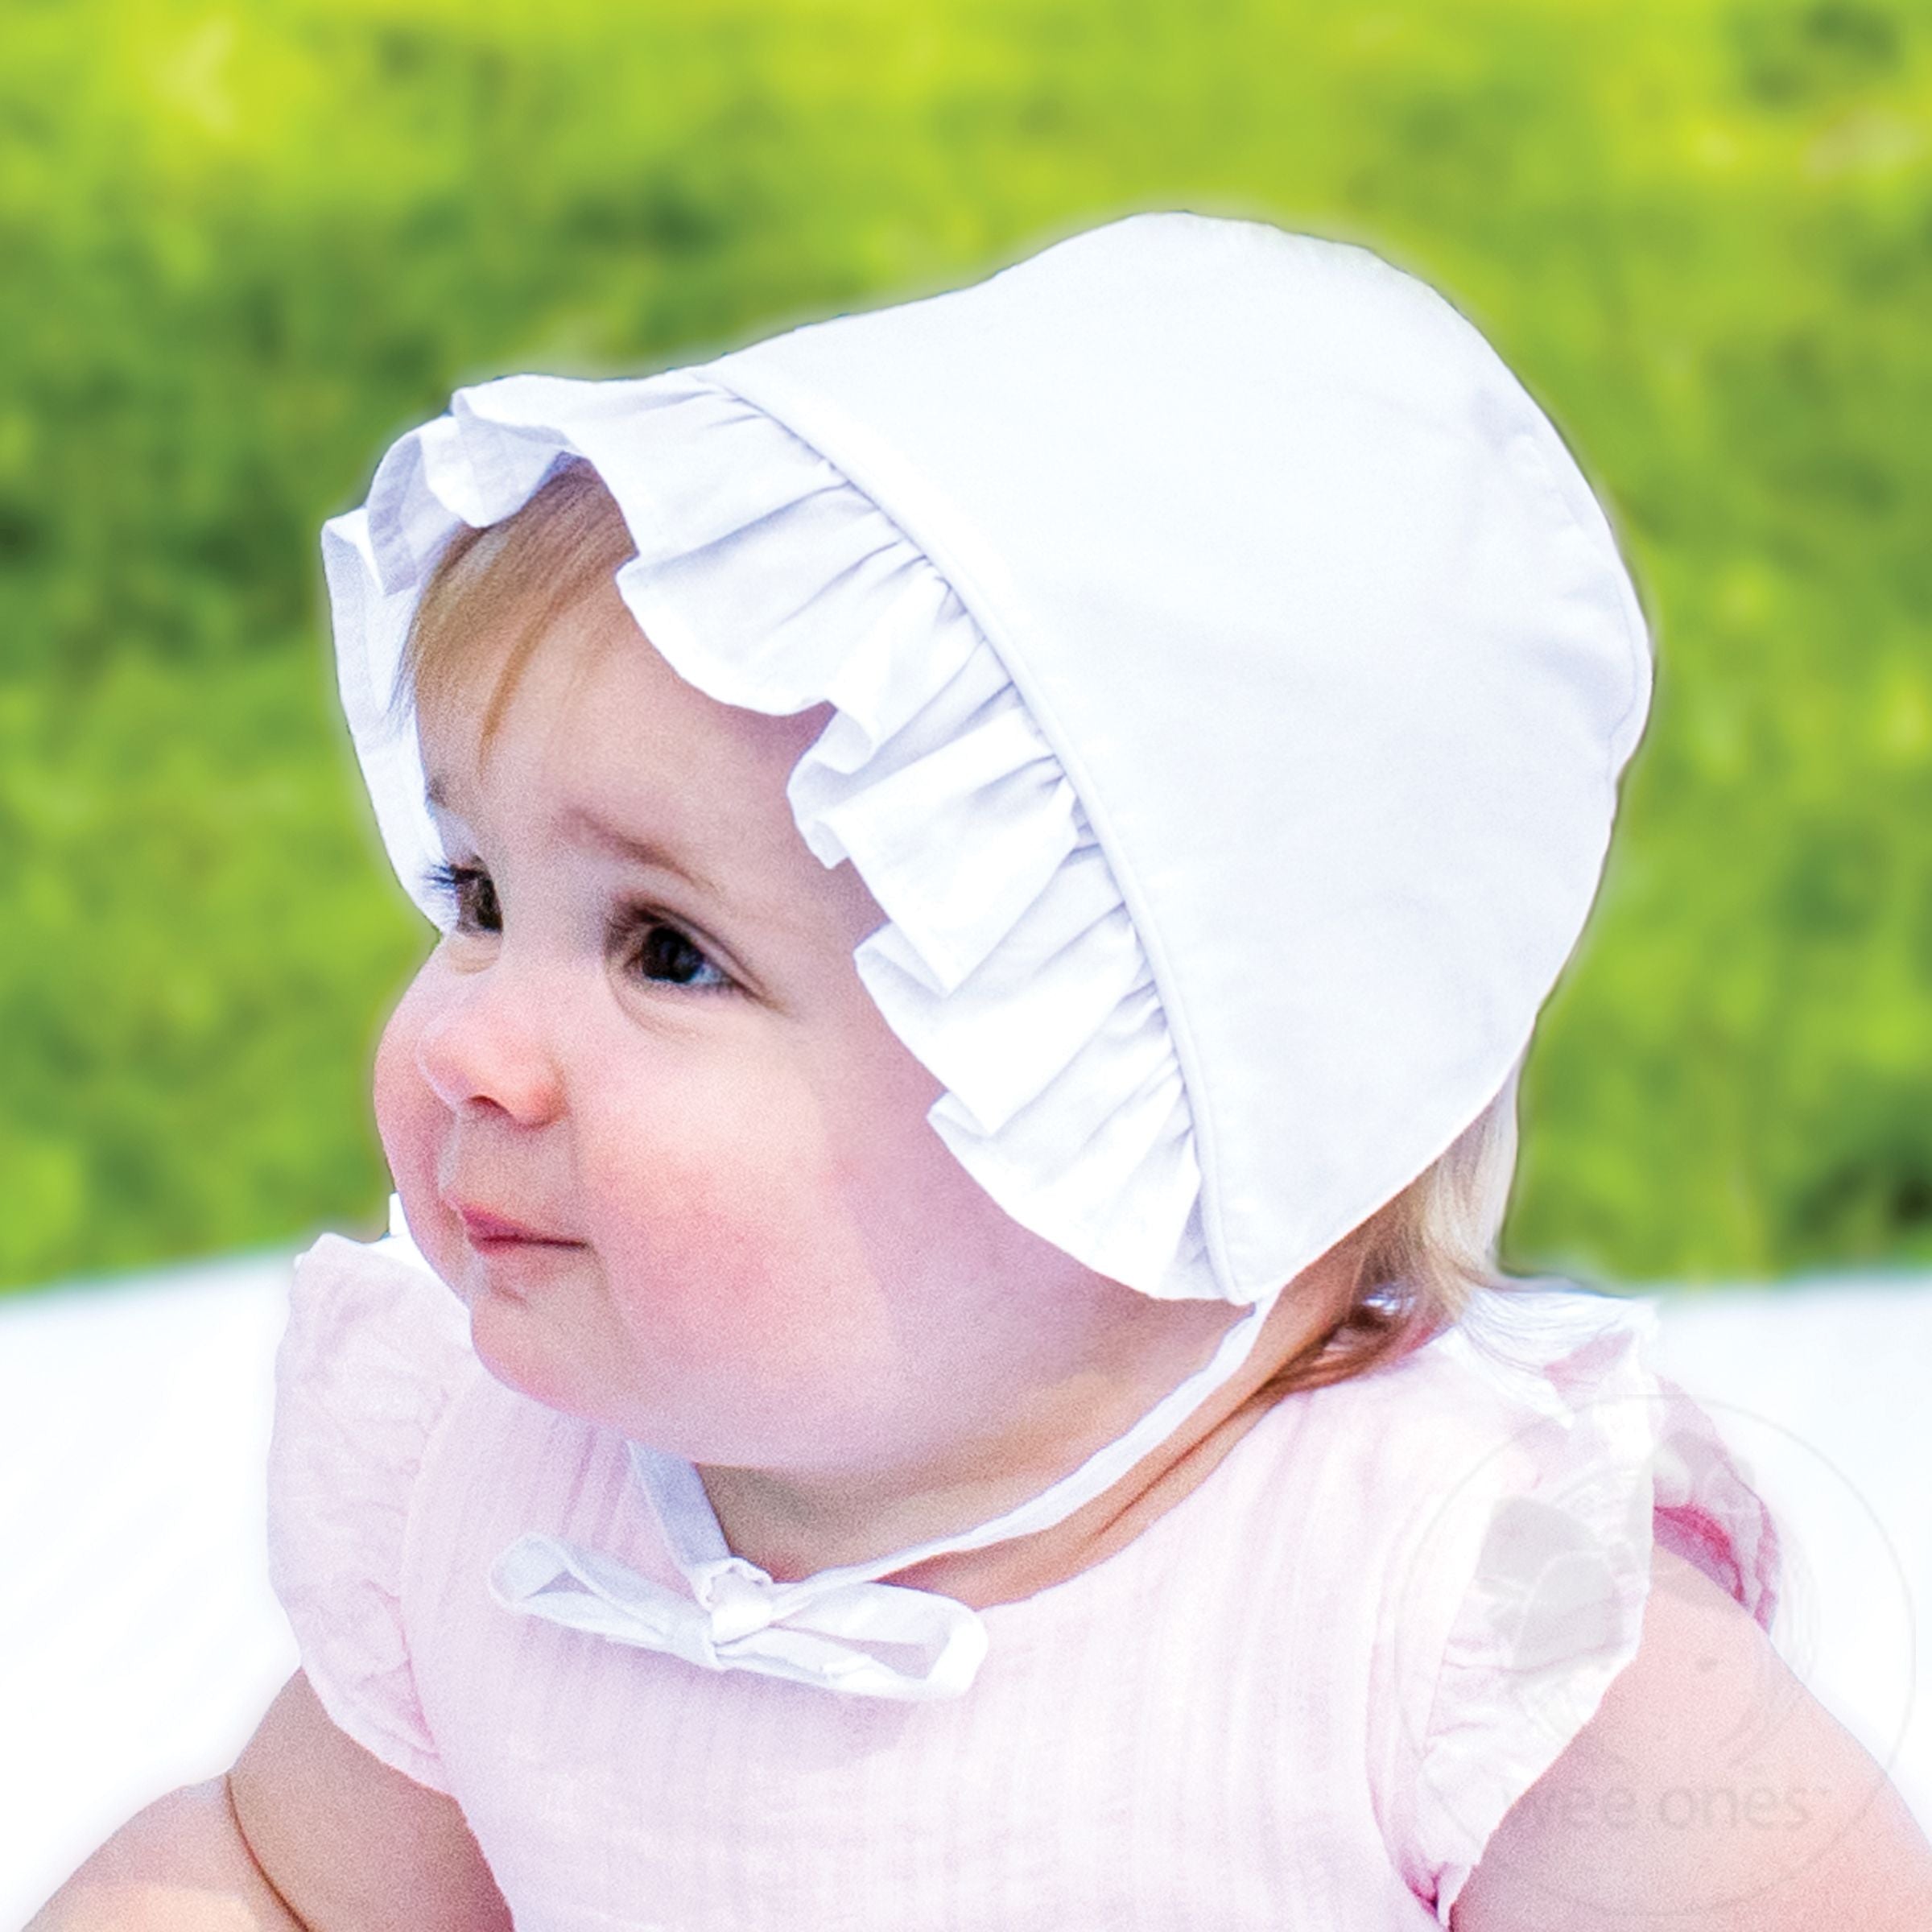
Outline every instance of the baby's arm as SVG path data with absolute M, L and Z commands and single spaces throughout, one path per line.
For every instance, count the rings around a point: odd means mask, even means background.
M 308 1932 L 284 1906 L 255 1864 L 235 1823 L 225 1777 L 172 1792 L 145 1809 L 101 1847 L 34 1918 L 26 1932 Z
M 36 1918 L 27 1932 L 510 1932 L 511 1918 L 457 1805 L 385 1765 L 335 1727 L 299 1672 L 283 1688 L 227 1777 L 170 1794 L 136 1817 L 89 1859 Z
M 1755 1620 L 1691 1564 L 1658 1548 L 1637 1657 L 1614 1681 L 1592 1720 L 1502 1821 L 1451 1911 L 1451 1932 L 1611 1932 L 1654 1922 L 1684 1932 L 1919 1932 L 1932 1924 L 1932 1848 L 1897 1793 L 1868 1754 L 1793 1678 Z

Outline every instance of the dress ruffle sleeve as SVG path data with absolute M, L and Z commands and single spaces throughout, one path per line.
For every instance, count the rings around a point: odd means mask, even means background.
M 304 1674 L 333 1722 L 380 1759 L 431 1790 L 449 1790 L 417 1695 L 403 1615 L 402 1588 L 416 1480 L 427 1445 L 464 1375 L 476 1365 L 464 1309 L 407 1241 L 395 1236 L 366 1246 L 329 1234 L 295 1263 L 289 1322 L 277 1356 L 275 1410 L 269 1465 L 270 1579 L 294 1629 Z
M 1654 1547 L 1661 1544 L 1697 1566 L 1769 1631 L 1777 1608 L 1779 1556 L 1776 1526 L 1748 1477 L 1700 1406 L 1649 1365 L 1657 1312 L 1649 1304 L 1574 1291 L 1513 1290 L 1485 1293 L 1462 1325 L 1431 1345 L 1438 1369 L 1476 1385 L 1483 1417 L 1438 1464 L 1426 1512 L 1395 1588 L 1396 1674 L 1407 1686 L 1396 1787 L 1385 1807 L 1385 1828 L 1406 1880 L 1447 1926 L 1451 1909 L 1502 1818 L 1583 1729 L 1638 1649 Z

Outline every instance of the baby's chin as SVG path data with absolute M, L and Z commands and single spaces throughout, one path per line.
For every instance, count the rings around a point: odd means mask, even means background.
M 514 1286 L 502 1279 L 479 1278 L 473 1272 L 452 1287 L 469 1309 L 472 1346 L 487 1371 L 503 1386 L 551 1410 L 617 1431 L 628 1440 L 696 1461 L 741 1437 L 715 1410 L 692 1414 L 689 1377 L 683 1390 L 651 1388 L 648 1377 L 624 1374 L 622 1344 L 588 1329 L 583 1318 L 584 1301 L 554 1284 L 549 1296 L 528 1282 Z
M 472 1345 L 486 1370 L 502 1385 L 550 1409 L 597 1423 L 609 1422 L 609 1390 L 597 1386 L 601 1379 L 576 1359 L 568 1334 L 528 1293 L 512 1294 L 498 1283 L 478 1280 L 473 1271 L 458 1269 L 460 1280 L 450 1284 L 469 1310 Z

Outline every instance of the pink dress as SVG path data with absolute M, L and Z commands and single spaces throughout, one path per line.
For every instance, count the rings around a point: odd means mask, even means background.
M 1469 1322 L 1384 1372 L 1277 1403 L 1200 1486 L 1106 1561 L 1027 1599 L 984 1611 L 991 1649 L 964 1696 L 918 1705 L 866 1699 L 631 1648 L 499 1607 L 485 1586 L 493 1559 L 533 1529 L 592 1547 L 670 1587 L 683 1587 L 619 1437 L 504 1389 L 473 1355 L 460 1304 L 404 1247 L 324 1237 L 296 1266 L 270 1466 L 272 1571 L 312 1686 L 336 1723 L 382 1760 L 460 1803 L 522 1932 L 1370 1932 L 1440 1924 L 1501 1817 L 1574 1737 L 1637 1646 L 1653 1537 L 1696 1562 L 1768 1628 L 1775 1607 L 1776 1537 L 1761 1505 L 1698 1407 L 1645 1366 L 1642 1307 L 1575 1292 L 1488 1294 Z

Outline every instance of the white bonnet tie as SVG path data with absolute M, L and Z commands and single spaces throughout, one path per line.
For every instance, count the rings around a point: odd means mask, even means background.
M 720 702 L 775 715 L 832 708 L 788 786 L 801 836 L 828 866 L 848 858 L 886 915 L 855 962 L 886 1022 L 944 1087 L 930 1124 L 1005 1212 L 1096 1272 L 1155 1297 L 1220 1299 L 1246 1309 L 1209 1364 L 1129 1433 L 1028 1506 L 923 1554 L 1047 1527 L 1117 1479 L 1236 1372 L 1281 1289 L 1429 1166 L 1506 1087 L 1594 897 L 1623 766 L 1641 733 L 1651 675 L 1641 611 L 1602 511 L 1554 428 L 1474 328 L 1441 296 L 1364 250 L 1242 221 L 1158 213 L 1082 233 L 964 291 L 805 327 L 697 367 L 628 382 L 516 376 L 468 390 L 385 456 L 365 508 L 331 522 L 324 539 L 345 706 L 384 837 L 406 888 L 436 917 L 424 872 L 440 858 L 412 726 L 390 704 L 415 601 L 453 532 L 513 515 L 561 463 L 587 459 L 620 506 L 638 550 L 615 583 L 644 634 L 682 678 Z M 678 1616 L 593 1557 L 526 1538 L 497 1567 L 504 1601 L 704 1663 L 796 1675 L 821 1639 L 854 1646 L 845 1688 L 898 1697 L 970 1675 L 971 1643 L 875 1580 L 916 1555 L 786 1585 L 695 1545 Z M 865 1646 L 903 1634 L 941 1659 L 914 1692 Z M 783 1610 L 737 1635 L 724 1590 Z
M 505 1607 L 718 1670 L 740 1669 L 859 1695 L 905 1701 L 952 1698 L 968 1689 L 988 1647 L 984 1623 L 968 1606 L 939 1594 L 866 1580 L 828 1583 L 828 1572 L 799 1584 L 777 1583 L 763 1570 L 728 1552 L 691 1466 L 631 1444 L 633 1467 L 667 1525 L 675 1521 L 712 1554 L 697 1558 L 675 1537 L 672 1543 L 691 1591 L 683 1596 L 598 1553 L 536 1533 L 519 1538 L 492 1566 L 491 1592 Z

